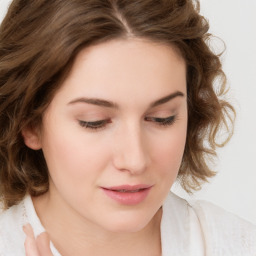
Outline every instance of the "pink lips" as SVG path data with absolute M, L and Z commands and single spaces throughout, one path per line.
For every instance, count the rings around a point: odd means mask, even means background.
M 133 185 L 135 186 L 128 185 L 124 185 L 113 187 L 102 187 L 102 189 L 107 196 L 108 196 L 119 203 L 126 205 L 133 205 L 141 203 L 147 196 L 152 186 L 148 185 L 140 184 L 138 185 Z

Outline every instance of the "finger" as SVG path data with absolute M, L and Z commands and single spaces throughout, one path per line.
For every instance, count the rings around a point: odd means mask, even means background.
M 23 226 L 23 230 L 26 235 L 26 239 L 24 244 L 25 246 L 25 250 L 26 256 L 40 256 L 39 251 L 38 251 L 35 239 L 33 230 L 30 224 L 25 224 L 27 225 Z
M 36 242 L 38 249 L 40 253 L 40 255 L 45 256 L 53 256 L 53 255 L 50 248 L 50 240 L 48 234 L 45 232 L 41 233 L 36 239 Z

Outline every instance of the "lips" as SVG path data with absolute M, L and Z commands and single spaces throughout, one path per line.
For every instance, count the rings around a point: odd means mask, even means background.
M 115 191 L 125 193 L 129 192 L 130 193 L 135 193 L 140 191 L 144 189 L 130 190 L 120 189 L 122 190 L 112 190 Z
M 139 184 L 137 185 L 125 185 L 110 187 L 102 187 L 102 189 L 106 195 L 115 201 L 121 204 L 128 205 L 133 205 L 138 204 L 144 201 L 152 187 L 152 185 Z
M 116 191 L 120 191 L 125 192 L 123 191 L 129 192 L 141 190 L 151 188 L 149 187 L 153 187 L 151 185 L 139 184 L 137 185 L 125 185 L 110 187 L 108 187 L 104 188 L 109 190 Z

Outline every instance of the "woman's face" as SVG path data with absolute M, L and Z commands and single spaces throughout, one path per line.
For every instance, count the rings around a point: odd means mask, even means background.
M 49 198 L 66 209 L 86 222 L 110 231 L 135 231 L 144 228 L 153 218 L 161 206 L 177 176 L 183 154 L 186 137 L 187 119 L 186 86 L 186 70 L 184 60 L 170 47 L 148 41 L 135 39 L 114 40 L 84 49 L 77 57 L 71 72 L 51 102 L 43 117 L 43 123 L 41 132 L 38 136 L 38 147 L 42 148 L 49 169 L 50 179 Z M 61 207 L 58 214 L 65 214 Z M 29 142 L 25 140 L 29 147 Z

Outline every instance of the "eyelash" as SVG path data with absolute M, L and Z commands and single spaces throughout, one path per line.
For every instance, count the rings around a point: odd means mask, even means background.
M 108 123 L 112 123 L 110 119 L 105 119 L 107 120 L 99 120 L 91 122 L 84 121 L 80 120 L 79 121 L 80 126 L 84 127 L 84 128 L 93 130 L 97 130 L 105 128 Z M 145 120 L 146 121 L 154 122 L 157 125 L 165 127 L 170 126 L 177 120 L 176 116 L 169 116 L 171 117 L 164 118 L 150 117 L 146 117 Z
M 80 126 L 81 126 L 87 129 L 96 130 L 104 128 L 107 124 L 111 122 L 109 119 L 105 119 L 107 120 L 100 120 L 91 122 L 83 121 L 80 120 L 79 122 Z
M 157 125 L 164 126 L 171 126 L 176 120 L 176 116 L 174 115 L 175 116 L 170 116 L 166 118 L 149 117 L 146 117 L 145 120 L 147 121 L 151 121 L 157 124 Z

